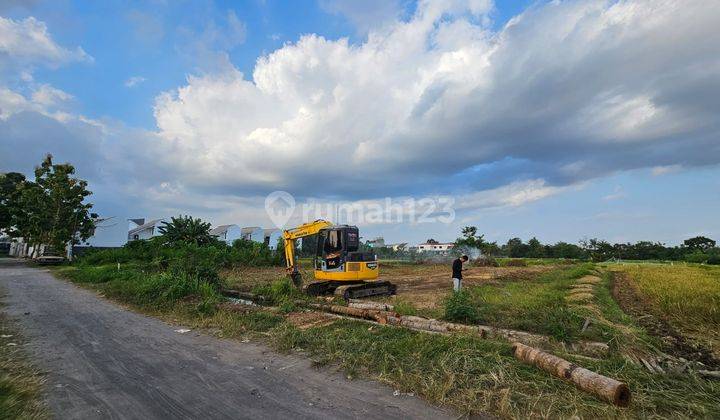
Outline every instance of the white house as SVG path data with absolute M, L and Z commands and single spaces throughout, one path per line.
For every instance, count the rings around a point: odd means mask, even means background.
M 214 236 L 230 245 L 236 240 L 242 238 L 242 229 L 238 225 L 232 224 L 227 225 L 221 225 L 214 228 L 210 231 L 210 235 Z
M 271 249 L 276 249 L 280 238 L 282 237 L 282 233 L 280 229 L 272 228 L 270 229 L 264 229 L 264 243 Z
M 241 230 L 241 235 L 242 239 L 248 240 L 260 243 L 264 243 L 265 237 L 264 230 L 260 227 L 243 227 Z
M 129 219 L 129 225 L 127 239 L 128 241 L 149 239 L 160 234 L 158 229 L 163 219 L 155 219 L 145 222 L 145 219 Z
M 425 242 L 427 243 L 418 244 L 416 249 L 420 252 L 446 252 L 452 249 L 455 243 L 429 243 Z

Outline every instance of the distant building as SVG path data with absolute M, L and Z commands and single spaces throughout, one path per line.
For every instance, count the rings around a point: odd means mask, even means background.
M 276 249 L 278 245 L 279 240 L 282 236 L 282 233 L 280 229 L 273 228 L 269 229 L 264 229 L 264 243 L 271 249 Z
M 265 235 L 264 230 L 260 227 L 243 227 L 241 230 L 241 238 L 247 240 L 260 243 L 264 243 L 265 239 Z
M 230 246 L 236 240 L 242 238 L 242 229 L 238 225 L 232 224 L 228 225 L 221 225 L 214 228 L 209 231 L 210 235 L 214 236 L 218 239 L 224 241 Z
M 149 239 L 160 234 L 157 229 L 163 221 L 163 219 L 154 219 L 147 222 L 143 219 L 129 219 L 129 225 L 127 239 L 128 241 Z
M 405 251 L 407 248 L 408 243 L 398 243 L 394 244 L 387 244 L 386 247 L 393 250 L 394 251 Z
M 427 243 L 418 244 L 417 247 L 418 252 L 448 252 L 454 247 L 454 243 L 429 243 L 425 242 Z
M 383 237 L 377 237 L 377 238 L 370 240 L 367 241 L 367 245 L 372 248 L 378 248 L 385 247 L 385 241 Z

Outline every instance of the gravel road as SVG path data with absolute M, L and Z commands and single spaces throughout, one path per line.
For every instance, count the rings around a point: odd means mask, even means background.
M 336 418 L 340 419 L 405 418 L 447 418 L 451 413 L 430 406 L 418 398 L 393 395 L 393 390 L 379 383 L 363 380 L 347 380 L 340 373 L 312 368 L 308 360 L 298 356 L 279 355 L 258 344 L 219 339 L 192 331 L 184 334 L 176 332 L 180 327 L 126 310 L 87 291 L 55 278 L 46 270 L 24 266 L 19 260 L 3 258 L 0 262 L 0 290 L 4 304 L 2 310 L 15 319 L 29 342 L 26 346 L 40 368 L 47 372 L 46 392 L 49 406 L 56 418 L 84 418 L 151 419 L 158 418 Z

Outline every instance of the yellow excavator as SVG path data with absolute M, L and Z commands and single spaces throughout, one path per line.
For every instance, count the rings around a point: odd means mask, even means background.
M 332 294 L 348 299 L 380 295 L 394 295 L 397 287 L 390 282 L 378 280 L 379 274 L 379 264 L 375 253 L 359 251 L 360 243 L 359 231 L 356 226 L 342 225 L 335 225 L 325 220 L 317 220 L 284 231 L 283 235 L 287 272 L 293 283 L 299 288 L 304 286 L 295 250 L 297 240 L 313 235 L 318 235 L 317 246 L 314 261 L 314 276 L 316 281 L 311 282 L 304 287 L 305 293 L 314 296 Z

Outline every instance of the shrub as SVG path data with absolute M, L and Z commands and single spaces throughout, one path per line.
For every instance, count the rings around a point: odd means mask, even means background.
M 168 264 L 169 272 L 177 276 L 187 275 L 208 283 L 216 287 L 220 286 L 219 269 L 227 259 L 227 253 L 225 247 L 209 246 L 200 246 L 193 244 L 184 244 L 176 248 Z
M 684 256 L 685 261 L 692 263 L 704 263 L 708 261 L 708 255 L 700 251 L 698 251 L 691 254 L 688 254 Z
M 479 320 L 478 312 L 476 307 L 473 303 L 471 294 L 466 290 L 461 290 L 457 292 L 453 292 L 445 301 L 445 312 L 444 319 L 451 321 L 456 321 L 468 323 L 475 322 Z
M 508 267 L 525 267 L 528 265 L 525 259 L 510 259 L 506 261 L 504 265 Z
M 409 302 L 402 300 L 398 300 L 400 301 L 395 302 L 393 306 L 394 306 L 394 311 L 401 315 L 416 315 L 417 310 L 413 304 Z
M 712 254 L 714 255 L 710 255 L 707 260 L 706 263 L 712 265 L 720 265 L 720 254 Z
M 498 262 L 494 257 L 490 256 L 482 256 L 473 260 L 472 263 L 473 266 L 482 267 L 499 267 L 499 263 Z

